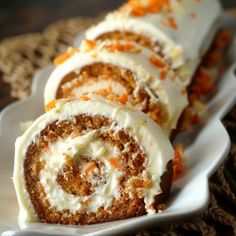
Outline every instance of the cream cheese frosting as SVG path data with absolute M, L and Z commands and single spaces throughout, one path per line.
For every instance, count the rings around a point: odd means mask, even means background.
M 56 94 L 62 80 L 68 73 L 73 72 L 79 73 L 82 67 L 96 63 L 102 62 L 103 63 L 108 63 L 131 71 L 135 77 L 138 86 L 147 85 L 146 90 L 156 101 L 160 103 L 162 107 L 166 109 L 168 116 L 165 126 L 167 133 L 169 133 L 171 129 L 176 128 L 177 123 L 180 116 L 188 103 L 187 98 L 187 94 L 182 91 L 186 89 L 184 85 L 164 60 L 157 56 L 152 52 L 134 43 L 129 43 L 133 45 L 134 48 L 140 50 L 139 54 L 127 51 L 123 52 L 116 51 L 115 53 L 109 51 L 106 47 L 115 43 L 111 41 L 107 41 L 97 45 L 95 49 L 87 51 L 85 46 L 80 47 L 80 52 L 75 52 L 68 60 L 56 67 L 56 68 L 51 75 L 45 87 L 44 97 L 45 105 L 56 98 Z M 150 59 L 153 55 L 164 64 L 164 68 L 159 68 L 153 64 Z M 168 70 L 167 76 L 163 81 L 161 78 L 161 74 L 163 70 Z M 83 87 L 79 91 L 75 89 L 75 95 L 82 91 L 88 91 L 88 87 Z M 92 86 L 92 91 L 102 85 L 99 83 Z M 122 86 L 116 86 L 115 91 L 119 92 L 123 89 Z M 125 44 L 128 42 L 122 42 L 121 40 L 120 45 Z M 155 95 L 151 92 L 152 90 Z
M 143 16 L 135 16 L 130 13 L 131 9 L 127 6 L 122 10 L 116 11 L 107 15 L 104 21 L 86 31 L 86 37 L 93 40 L 105 33 L 119 31 L 132 32 L 149 37 L 151 41 L 160 43 L 163 48 L 164 58 L 171 60 L 173 68 L 178 68 L 184 65 L 190 64 L 188 73 L 192 77 L 203 56 L 208 49 L 219 26 L 219 20 L 222 13 L 222 8 L 218 0 L 202 0 L 198 1 L 194 0 L 183 0 L 179 1 L 175 0 L 170 0 L 169 3 L 172 10 L 171 15 L 168 11 L 163 10 L 155 14 L 148 13 Z M 170 19 L 174 19 L 176 27 L 173 28 L 169 23 Z M 186 82 L 188 84 L 190 81 L 190 77 Z
M 16 142 L 14 169 L 13 180 L 15 187 L 20 208 L 20 215 L 19 220 L 25 222 L 36 221 L 37 217 L 31 203 L 26 189 L 24 177 L 24 161 L 28 147 L 35 141 L 42 130 L 48 125 L 56 121 L 73 120 L 74 116 L 85 114 L 93 116 L 100 115 L 108 118 L 115 122 L 106 129 L 116 130 L 124 130 L 140 144 L 147 157 L 145 164 L 144 179 L 147 174 L 151 177 L 151 187 L 144 192 L 144 199 L 147 212 L 154 213 L 155 211 L 147 207 L 154 202 L 155 196 L 161 193 L 160 186 L 160 178 L 165 171 L 166 165 L 173 157 L 173 149 L 167 137 L 159 126 L 154 123 L 147 115 L 128 106 L 124 106 L 99 99 L 86 101 L 72 100 L 61 100 L 57 103 L 55 108 L 39 117 Z M 119 187 L 116 180 L 123 174 L 121 170 L 113 170 L 107 161 L 107 157 L 111 155 L 117 156 L 117 149 L 101 144 L 97 138 L 98 130 L 88 132 L 81 136 L 73 138 L 68 138 L 64 140 L 60 140 L 50 144 L 51 153 L 43 153 L 42 158 L 45 162 L 45 168 L 39 172 L 40 181 L 49 200 L 52 206 L 60 211 L 69 210 L 73 212 L 80 209 L 80 203 L 87 200 L 86 197 L 77 196 L 63 192 L 55 180 L 56 174 L 62 169 L 65 164 L 65 160 L 64 156 L 69 155 L 73 157 L 77 154 L 90 154 L 94 160 L 98 160 L 103 162 L 105 166 L 107 178 L 106 179 L 107 183 L 102 188 L 98 189 L 92 197 L 92 201 L 86 208 L 86 212 L 95 212 L 99 206 L 109 207 L 111 203 L 111 198 L 119 199 Z M 84 169 L 87 163 L 80 163 Z M 91 177 L 91 182 L 96 181 Z
M 120 195 L 118 184 L 118 179 L 122 176 L 122 172 L 111 167 L 107 158 L 114 156 L 118 156 L 118 151 L 115 149 L 97 140 L 98 131 L 90 131 L 84 135 L 76 138 L 69 138 L 65 140 L 61 140 L 49 146 L 51 153 L 45 153 L 42 159 L 46 162 L 45 167 L 40 174 L 40 181 L 49 200 L 51 206 L 60 211 L 68 209 L 73 213 L 83 209 L 81 203 L 84 203 L 90 199 L 90 204 L 86 207 L 86 212 L 91 213 L 91 212 L 95 213 L 101 205 L 106 208 L 110 206 L 112 201 L 112 198 L 119 199 Z M 67 156 L 74 157 L 79 154 L 82 156 L 90 156 L 94 160 L 100 161 L 104 163 L 106 172 L 103 170 L 102 176 L 107 175 L 106 184 L 101 187 L 96 189 L 96 195 L 92 196 L 92 199 L 87 196 L 76 196 L 64 192 L 62 188 L 56 183 L 57 175 L 65 166 Z M 95 184 L 98 183 L 98 178 L 93 180 L 92 176 L 88 176 L 91 183 Z M 79 160 L 79 165 L 86 168 L 86 164 Z M 57 158 L 62 155 L 62 158 Z

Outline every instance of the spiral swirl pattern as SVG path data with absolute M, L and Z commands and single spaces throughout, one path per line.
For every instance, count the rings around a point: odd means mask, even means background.
M 125 218 L 145 214 L 145 212 L 154 212 L 158 210 L 157 205 L 163 202 L 162 194 L 169 194 L 171 182 L 171 166 L 169 162 L 172 158 L 172 149 L 168 140 L 157 126 L 148 119 L 144 114 L 130 110 L 128 115 L 125 107 L 116 105 L 116 109 L 113 108 L 113 113 L 120 112 L 116 119 L 108 115 L 114 104 L 100 101 L 73 101 L 59 101 L 55 108 L 41 117 L 31 126 L 26 134 L 18 140 L 16 156 L 19 162 L 15 164 L 14 179 L 18 196 L 31 199 L 28 205 L 24 201 L 20 203 L 21 211 L 31 220 L 34 215 L 42 222 L 68 224 L 87 224 Z M 159 134 L 158 138 L 147 135 L 147 142 L 141 134 L 154 127 Z M 159 148 L 163 149 L 158 152 L 156 158 L 150 157 L 150 152 L 158 150 Z M 26 193 L 23 197 L 18 187 L 23 185 Z M 23 180 L 19 178 L 23 167 Z M 83 112 L 86 106 L 88 112 Z M 154 173 L 159 169 L 160 173 Z M 165 183 L 163 188 L 163 177 Z

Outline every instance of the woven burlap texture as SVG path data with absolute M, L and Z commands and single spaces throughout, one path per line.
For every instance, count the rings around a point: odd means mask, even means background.
M 0 73 L 1 79 L 10 84 L 11 90 L 11 96 L 18 99 L 22 99 L 29 95 L 33 76 L 37 70 L 50 64 L 55 56 L 66 50 L 67 47 L 73 43 L 74 38 L 78 33 L 99 20 L 101 17 L 94 19 L 79 17 L 58 22 L 49 26 L 41 33 L 29 34 L 3 40 L 0 44 Z M 210 191 L 210 201 L 208 209 L 200 216 L 187 222 L 165 225 L 143 231 L 132 235 L 142 236 L 161 235 L 203 235 L 207 236 L 216 235 L 236 235 L 236 197 L 235 193 L 236 185 L 234 173 L 236 173 L 236 140 L 235 136 L 236 126 L 236 108 L 235 106 L 223 121 L 230 134 L 232 139 L 232 145 L 230 153 L 226 161 L 216 172 L 209 181 Z

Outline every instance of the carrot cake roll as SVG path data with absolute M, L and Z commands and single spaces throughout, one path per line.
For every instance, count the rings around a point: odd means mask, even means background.
M 180 76 L 185 83 L 189 84 L 193 75 L 203 56 L 208 49 L 219 27 L 219 22 L 222 11 L 221 5 L 218 0 L 180 0 L 129 0 L 124 6 L 112 13 L 108 14 L 104 21 L 86 31 L 86 38 L 93 40 L 115 39 L 120 40 L 129 40 L 134 41 L 162 56 L 166 61 L 170 63 L 173 68 L 177 69 Z
M 186 89 L 176 74 L 164 60 L 149 50 L 134 43 L 109 41 L 101 43 L 85 40 L 79 49 L 70 49 L 64 54 L 55 59 L 55 63 L 58 64 L 49 79 L 46 86 L 44 95 L 46 104 L 55 99 L 68 98 L 76 98 L 90 94 L 94 94 L 119 103 L 130 104 L 148 115 L 157 123 L 169 134 L 171 130 L 176 128 L 180 116 L 188 103 L 187 98 Z
M 13 179 L 20 208 L 20 221 L 27 222 L 38 221 L 52 223 L 82 225 L 128 218 L 145 214 L 154 214 L 161 210 L 171 190 L 173 149 L 167 137 L 160 127 L 145 114 L 130 107 L 100 99 L 94 100 L 89 97 L 86 101 L 77 99 L 73 100 L 61 100 L 47 105 L 48 112 L 39 117 L 16 142 L 14 170 Z

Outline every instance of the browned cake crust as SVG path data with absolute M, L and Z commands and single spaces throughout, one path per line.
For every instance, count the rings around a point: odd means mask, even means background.
M 34 142 L 28 147 L 24 163 L 24 175 L 26 187 L 33 206 L 38 217 L 41 222 L 67 224 L 90 224 L 128 218 L 145 214 L 146 212 L 142 192 L 138 191 L 139 187 L 149 188 L 150 184 L 148 178 L 144 180 L 141 176 L 141 172 L 145 169 L 144 165 L 146 156 L 139 144 L 123 130 L 118 131 L 106 130 L 101 131 L 99 135 L 99 140 L 107 144 L 118 147 L 119 152 L 119 158 L 122 163 L 122 170 L 124 174 L 119 183 L 120 187 L 121 196 L 119 200 L 112 199 L 112 205 L 107 209 L 100 207 L 96 213 L 86 213 L 83 209 L 73 214 L 68 210 L 59 211 L 51 206 L 42 186 L 39 179 L 39 174 L 46 164 L 42 161 L 41 157 L 44 152 L 50 152 L 49 145 L 61 138 L 74 137 L 80 136 L 91 130 L 97 130 L 103 127 L 110 127 L 113 121 L 101 116 L 89 116 L 84 114 L 77 116 L 72 120 L 57 121 L 44 128 Z M 65 192 L 78 196 L 89 196 L 93 193 L 94 189 L 91 183 L 80 177 L 81 169 L 75 159 L 68 158 L 67 164 L 62 173 L 58 173 L 57 182 Z M 167 165 L 167 170 L 161 178 L 161 187 L 162 193 L 156 197 L 155 201 L 154 208 L 159 209 L 158 205 L 165 202 L 170 192 L 172 177 L 172 160 Z M 127 181 L 132 176 L 136 177 L 130 186 Z M 99 170 L 103 164 L 97 161 L 95 164 Z M 90 157 L 81 157 L 86 162 L 91 162 Z M 129 198 L 129 191 L 133 191 L 133 198 Z M 127 151 L 124 151 L 124 144 L 128 144 Z M 131 159 L 134 153 L 136 154 L 136 159 Z M 89 204 L 89 200 L 81 204 Z
M 62 79 L 61 83 L 58 88 L 56 96 L 57 99 L 64 98 L 75 98 L 74 89 L 87 84 L 97 83 L 101 80 L 111 80 L 116 82 L 122 85 L 126 90 L 127 94 L 126 94 L 129 98 L 129 102 L 135 107 L 145 113 L 157 123 L 157 124 L 162 125 L 167 118 L 167 114 L 165 110 L 161 105 L 156 103 L 150 96 L 148 92 L 142 87 L 137 85 L 133 74 L 130 70 L 123 69 L 113 65 L 105 63 L 97 63 L 90 65 L 84 66 L 79 73 L 72 72 L 67 75 Z M 92 92 L 94 93 L 112 100 L 113 101 L 119 101 L 119 97 L 112 91 L 108 89 L 102 89 L 102 90 Z

